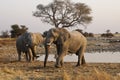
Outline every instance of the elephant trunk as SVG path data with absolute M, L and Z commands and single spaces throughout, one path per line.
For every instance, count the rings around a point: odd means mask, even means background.
M 46 53 L 44 61 L 44 67 L 46 67 L 47 60 L 48 58 L 50 45 L 45 45 L 45 53 Z

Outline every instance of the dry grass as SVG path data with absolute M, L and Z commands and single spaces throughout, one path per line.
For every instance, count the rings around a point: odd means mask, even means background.
M 109 74 L 104 71 L 97 70 L 95 67 L 94 71 L 95 72 L 90 75 L 86 75 L 86 76 L 82 74 L 76 74 L 70 75 L 66 72 L 63 73 L 63 80 L 119 80 L 120 79 L 120 75 L 116 76 L 113 76 Z
M 103 71 L 100 71 L 95 68 L 94 71 L 95 72 L 90 75 L 86 75 L 86 76 L 82 74 L 77 74 L 77 73 L 70 75 L 72 74 L 67 73 L 67 71 L 63 71 L 61 74 L 61 77 L 57 77 L 57 78 L 53 76 L 54 77 L 50 76 L 41 76 L 40 73 L 32 72 L 32 75 L 31 73 L 30 75 L 31 72 L 27 71 L 29 72 L 25 72 L 21 70 L 16 70 L 12 68 L 5 67 L 1 69 L 0 70 L 0 80 L 119 80 L 120 78 L 120 76 L 113 76 Z
M 0 80 L 18 80 L 15 78 L 21 77 L 19 76 L 23 75 L 23 72 L 19 70 L 14 70 L 14 68 L 11 68 L 11 69 L 7 67 L 3 67 L 5 68 L 0 69 L 0 74 L 1 72 L 0 76 Z
M 95 68 L 94 71 L 94 73 L 89 77 L 87 77 L 91 80 L 115 80 L 117 79 L 113 79 L 115 78 L 111 75 L 103 71 L 100 71 Z
M 0 38 L 0 47 L 4 45 L 11 45 L 15 44 L 15 42 L 16 38 Z
M 70 78 L 70 74 L 69 76 L 66 71 L 64 71 L 62 76 L 63 78 L 63 80 L 70 80 L 71 76 Z
M 37 61 L 30 63 L 24 61 L 24 60 L 21 62 L 17 62 L 17 54 L 15 46 L 15 39 L 1 39 L 0 37 L 0 46 L 1 44 L 0 51 L 0 80 L 119 80 L 120 78 L 120 68 L 119 70 L 120 65 L 119 63 L 117 64 L 110 63 L 112 64 L 106 63 L 100 63 L 94 64 L 96 63 L 91 64 L 91 63 L 87 65 L 89 66 L 83 67 L 79 67 L 77 68 L 73 66 L 77 63 L 75 63 L 69 62 L 71 63 L 66 62 L 64 65 L 65 67 L 61 69 L 58 69 L 54 67 L 55 62 L 51 62 L 49 61 L 47 65 L 47 68 L 43 68 L 43 62 L 41 61 Z M 93 45 L 95 43 L 89 43 Z

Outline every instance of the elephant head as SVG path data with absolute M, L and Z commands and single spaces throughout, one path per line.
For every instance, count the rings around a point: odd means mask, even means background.
M 22 42 L 26 47 L 30 46 L 31 41 L 30 38 L 30 33 L 26 32 L 20 36 L 22 36 Z
M 28 44 L 26 40 L 26 36 L 29 34 L 27 32 L 19 36 L 16 40 L 16 45 L 18 56 L 18 60 L 21 61 L 21 54 L 22 52 L 25 53 L 26 57 L 26 61 L 31 61 L 32 56 L 31 53 L 30 49 L 27 44 Z
M 60 28 L 54 28 L 50 29 L 47 33 L 47 34 L 45 42 L 45 51 L 46 53 L 44 63 L 44 67 L 46 67 L 46 64 L 48 56 L 50 45 L 53 43 L 58 45 L 62 45 L 66 40 L 70 38 L 70 34 L 69 33 L 66 29 Z
M 40 57 L 36 55 L 36 46 L 41 45 L 39 44 L 43 44 L 44 40 L 41 34 L 40 33 L 36 33 L 26 32 L 24 34 L 20 35 L 18 39 L 16 41 L 16 45 L 18 53 L 18 55 L 22 53 L 20 51 L 24 52 L 24 54 L 25 52 L 27 56 L 28 53 L 32 53 L 32 55 L 30 55 L 30 60 L 32 60 L 33 59 L 34 61 L 34 56 L 36 58 Z M 20 57 L 20 56 L 19 55 L 19 57 Z
M 53 28 L 51 29 L 47 33 L 46 39 L 45 42 L 46 42 L 46 45 L 51 45 L 52 43 L 57 43 L 57 44 L 61 43 L 61 44 L 66 41 L 70 36 L 69 32 L 66 29 L 63 29 L 63 28 Z M 58 42 L 60 42 L 58 43 Z

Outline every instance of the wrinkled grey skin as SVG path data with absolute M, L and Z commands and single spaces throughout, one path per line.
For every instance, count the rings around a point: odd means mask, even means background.
M 46 67 L 47 60 L 49 52 L 49 48 L 52 43 L 56 44 L 57 51 L 57 55 L 58 55 L 56 59 L 56 62 L 55 67 L 59 67 L 58 68 L 63 66 L 63 59 L 65 55 L 69 52 L 70 53 L 75 53 L 78 57 L 78 61 L 76 66 L 80 66 L 80 64 L 86 64 L 84 56 L 84 53 L 86 49 L 87 40 L 86 39 L 80 32 L 76 31 L 69 32 L 65 29 L 61 28 L 53 28 L 49 30 L 46 37 L 45 44 L 45 51 L 46 53 L 44 63 L 44 67 Z
M 16 42 L 16 46 L 18 55 L 18 61 L 21 61 L 21 53 L 25 53 L 26 57 L 26 61 L 30 61 L 30 60 L 32 56 L 29 50 L 30 50 L 28 46 L 27 45 L 26 41 L 25 40 L 27 36 L 29 33 L 25 32 L 27 33 L 25 33 L 17 38 Z
M 36 56 L 36 46 L 39 46 L 37 45 L 42 44 L 43 40 L 43 38 L 41 34 L 37 33 L 29 33 L 27 32 L 23 34 L 17 38 L 16 42 L 16 46 L 18 54 L 18 60 L 21 61 L 21 53 L 25 53 L 26 57 L 26 61 L 30 61 L 34 60 L 34 56 L 36 58 L 40 56 Z

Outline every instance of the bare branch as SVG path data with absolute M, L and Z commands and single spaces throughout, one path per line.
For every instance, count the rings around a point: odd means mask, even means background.
M 54 0 L 53 2 L 46 6 L 44 6 L 41 4 L 37 6 L 37 8 L 38 10 L 32 14 L 35 15 L 33 16 L 40 17 L 42 21 L 50 24 L 55 26 L 56 27 L 71 27 L 79 24 L 81 25 L 85 24 L 89 24 L 92 20 L 92 17 L 88 15 L 91 13 L 91 9 L 86 5 L 83 3 L 73 3 L 69 1 L 71 0 L 60 1 L 62 0 Z

